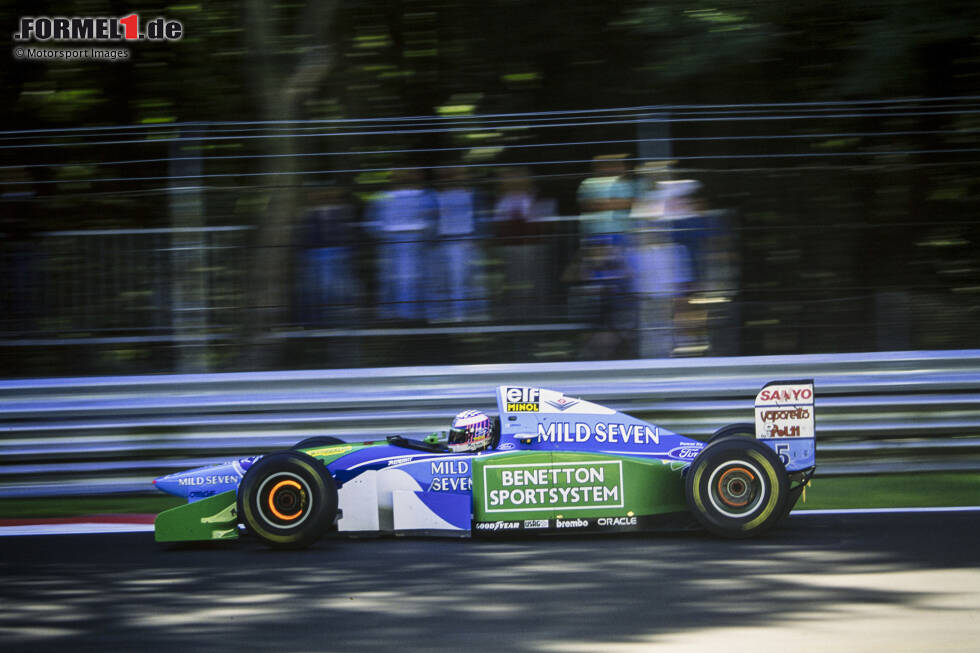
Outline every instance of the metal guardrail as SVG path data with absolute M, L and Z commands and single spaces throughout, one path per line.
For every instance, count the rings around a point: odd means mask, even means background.
M 62 495 L 152 491 L 151 479 L 168 472 L 288 446 L 310 435 L 333 435 L 355 442 L 396 434 L 416 434 L 445 429 L 452 415 L 465 408 L 494 409 L 494 388 L 501 383 L 539 385 L 602 403 L 695 438 L 705 438 L 723 424 L 752 421 L 752 400 L 760 387 L 772 379 L 814 378 L 817 392 L 818 472 L 819 476 L 934 471 L 980 471 L 980 350 L 653 360 L 535 364 L 384 368 L 347 370 L 43 379 L 0 381 L 0 497 Z

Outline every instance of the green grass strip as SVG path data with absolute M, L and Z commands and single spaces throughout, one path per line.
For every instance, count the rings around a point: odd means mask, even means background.
M 162 495 L 158 497 L 139 495 L 105 495 L 107 496 L 9 499 L 0 499 L 0 518 L 63 517 L 103 514 L 156 513 L 186 503 L 182 498 Z
M 796 510 L 820 509 L 923 507 L 947 507 L 980 505 L 980 473 L 936 473 L 819 478 L 819 467 L 818 474 L 806 491 L 806 503 L 802 499 L 797 503 Z

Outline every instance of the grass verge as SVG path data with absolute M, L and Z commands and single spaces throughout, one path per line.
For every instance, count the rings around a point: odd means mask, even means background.
M 980 505 L 980 473 L 936 473 L 820 478 L 818 474 L 806 491 L 806 503 L 801 499 L 796 505 L 796 510 L 819 509 L 922 507 L 947 507 Z
M 162 495 L 158 497 L 149 495 L 105 495 L 107 496 L 6 499 L 0 500 L 0 518 L 63 517 L 102 514 L 155 513 L 186 503 L 182 498 Z

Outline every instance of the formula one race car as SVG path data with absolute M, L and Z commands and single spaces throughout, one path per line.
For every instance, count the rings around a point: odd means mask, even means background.
M 310 438 L 287 450 L 169 475 L 153 481 L 158 489 L 189 499 L 189 503 L 159 514 L 155 524 L 156 541 L 167 542 L 239 538 L 240 528 L 273 547 L 303 547 L 330 531 L 353 535 L 380 534 L 477 535 L 678 529 L 701 526 L 718 535 L 739 538 L 767 533 L 792 509 L 815 469 L 813 381 L 780 381 L 767 384 L 755 398 L 755 424 L 733 424 L 720 429 L 704 443 L 596 404 L 541 388 L 502 386 L 496 392 L 499 419 L 473 411 L 460 415 L 474 424 L 486 419 L 485 442 L 478 451 L 459 452 L 458 430 L 453 428 L 445 441 L 435 435 L 420 441 L 393 435 L 382 441 L 346 443 L 331 437 Z

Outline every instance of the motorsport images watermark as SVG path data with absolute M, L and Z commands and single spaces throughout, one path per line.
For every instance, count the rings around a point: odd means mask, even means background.
M 28 46 L 26 47 L 15 47 L 13 51 L 13 57 L 18 60 L 25 61 L 70 61 L 74 60 L 83 61 L 125 61 L 131 59 L 131 54 L 129 48 L 66 48 L 34 47 Z
M 12 35 L 16 45 L 13 50 L 13 57 L 18 60 L 41 61 L 75 60 L 116 61 L 128 60 L 131 56 L 129 49 L 121 47 L 85 47 L 61 48 L 43 47 L 52 43 L 90 43 L 94 44 L 127 43 L 142 41 L 158 42 L 177 41 L 183 37 L 184 29 L 180 21 L 159 17 L 150 20 L 141 26 L 141 18 L 137 13 L 121 17 L 93 16 L 85 17 L 67 17 L 27 16 L 19 18 L 19 30 Z M 44 45 L 26 45 L 30 43 L 39 43 Z

